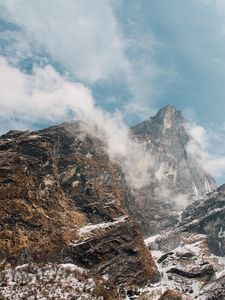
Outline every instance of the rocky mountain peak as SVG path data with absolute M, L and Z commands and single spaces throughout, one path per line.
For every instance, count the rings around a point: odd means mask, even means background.
M 179 193 L 186 194 L 193 190 L 193 195 L 198 197 L 206 194 L 216 188 L 215 183 L 211 176 L 204 171 L 201 166 L 196 164 L 192 159 L 191 155 L 189 155 L 187 148 L 189 142 L 191 138 L 187 129 L 188 122 L 182 115 L 181 111 L 176 110 L 176 108 L 168 105 L 159 110 L 156 115 L 131 128 L 133 135 L 138 142 L 143 144 L 153 157 L 155 161 L 155 171 L 156 179 L 160 181 L 163 178 L 168 180 L 175 190 L 179 191 Z M 206 186 L 210 186 L 210 188 L 206 190 Z
M 147 232 L 152 228 L 157 226 L 158 222 L 153 222 L 154 218 L 158 218 L 160 211 L 165 217 L 165 226 L 168 226 L 167 217 L 170 213 L 182 208 L 197 198 L 203 198 L 210 192 L 216 188 L 216 184 L 211 175 L 206 172 L 189 154 L 187 146 L 191 138 L 187 129 L 188 122 L 186 121 L 181 112 L 176 110 L 174 106 L 166 106 L 160 110 L 155 116 L 150 118 L 135 126 L 131 130 L 135 140 L 142 145 L 151 156 L 154 164 L 149 173 L 149 177 L 151 180 L 150 186 L 137 195 L 139 211 L 141 216 L 145 216 L 142 220 Z M 156 214 L 151 211 L 154 206 Z M 165 202 L 169 205 L 165 209 Z M 173 214 L 170 219 L 174 221 Z M 151 197 L 149 192 L 151 189 Z
M 151 118 L 152 121 L 161 124 L 163 130 L 170 129 L 175 130 L 179 128 L 184 127 L 186 123 L 186 121 L 183 116 L 181 112 L 176 110 L 177 109 L 173 106 L 170 106 L 168 105 L 159 110 L 155 117 Z
M 146 136 L 154 136 L 155 138 L 164 137 L 167 139 L 167 144 L 169 143 L 174 144 L 174 139 L 182 143 L 186 143 L 189 138 L 187 132 L 186 133 L 187 122 L 180 111 L 177 111 L 175 107 L 168 105 L 159 110 L 155 116 L 149 118 L 141 123 L 137 125 L 132 128 L 132 132 L 136 135 L 148 137 Z
M 168 105 L 159 110 L 155 117 L 151 118 L 154 119 L 158 122 L 161 122 L 163 125 L 165 129 L 171 128 L 175 123 L 181 123 L 181 124 L 185 123 L 185 120 L 181 112 L 176 110 L 177 109 L 173 106 L 170 106 Z

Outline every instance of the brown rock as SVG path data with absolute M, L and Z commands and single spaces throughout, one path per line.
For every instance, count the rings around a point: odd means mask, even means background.
M 129 218 L 121 219 L 129 213 L 124 207 L 131 197 L 129 189 L 124 182 L 124 177 L 119 166 L 110 161 L 101 142 L 89 134 L 86 125 L 80 122 L 66 124 L 35 132 L 10 132 L 0 138 L 0 261 L 5 261 L 0 266 L 2 268 L 9 263 L 14 266 L 30 262 L 42 263 L 72 261 L 89 269 L 94 273 L 107 276 L 114 282 L 123 286 L 136 285 L 143 285 L 158 278 L 158 272 L 149 251 L 145 248 L 142 235 L 136 225 Z M 81 228 L 89 224 L 93 225 L 100 224 L 98 230 L 92 230 L 87 234 L 81 234 Z

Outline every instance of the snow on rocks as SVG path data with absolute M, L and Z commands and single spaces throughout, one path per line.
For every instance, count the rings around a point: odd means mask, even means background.
M 18 267 L 14 269 L 10 269 L 0 272 L 0 299 L 5 300 L 12 300 L 10 299 L 18 300 L 22 299 L 39 300 L 56 299 L 54 300 L 73 299 L 84 300 L 88 299 L 99 300 L 104 298 L 98 292 L 95 280 L 87 275 L 84 269 L 71 264 L 66 264 L 56 265 L 50 264 L 42 265 L 30 264 Z
M 118 224 L 124 222 L 128 219 L 128 216 L 126 215 L 124 215 L 116 219 L 112 222 L 106 222 L 95 224 L 85 226 L 80 228 L 78 232 L 78 234 L 82 236 L 83 235 L 99 229 L 102 229 L 117 225 Z
M 170 290 L 183 294 L 181 299 L 199 299 L 203 300 L 214 299 L 225 299 L 225 298 L 209 298 L 212 297 L 223 297 L 223 292 L 225 295 L 225 289 L 221 286 L 225 285 L 225 274 L 224 270 L 225 266 L 225 261 L 224 257 L 219 257 L 211 254 L 207 242 L 207 236 L 203 234 L 186 233 L 182 233 L 182 237 L 179 245 L 176 246 L 176 243 L 170 243 L 170 245 L 175 245 L 175 247 L 170 248 L 170 251 L 162 251 L 164 238 L 166 243 L 168 238 L 173 239 L 174 236 L 171 231 L 169 235 L 157 235 L 150 237 L 145 240 L 145 243 L 151 251 L 152 255 L 156 262 L 159 271 L 161 275 L 161 281 L 154 285 L 148 287 L 147 291 L 148 299 L 159 300 L 159 294 L 162 295 L 165 291 Z M 176 230 L 176 236 L 178 232 Z

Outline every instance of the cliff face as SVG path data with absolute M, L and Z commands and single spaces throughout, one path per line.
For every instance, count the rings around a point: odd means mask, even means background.
M 183 211 L 180 222 L 175 229 L 167 232 L 165 234 L 159 235 L 146 239 L 146 243 L 157 261 L 162 277 L 160 285 L 160 291 L 163 285 L 167 288 L 182 292 L 191 299 L 199 299 L 203 300 L 216 299 L 224 299 L 225 295 L 225 274 L 224 270 L 225 264 L 224 258 L 225 252 L 225 186 L 223 185 L 212 193 L 204 200 L 199 200 L 194 202 Z
M 216 188 L 215 180 L 206 172 L 202 168 L 187 152 L 187 146 L 191 138 L 187 129 L 187 121 L 183 118 L 182 114 L 173 107 L 167 106 L 159 111 L 155 117 L 150 118 L 131 129 L 134 139 L 144 147 L 151 154 L 153 163 L 149 172 L 149 185 L 136 192 L 136 205 L 135 209 L 144 231 L 148 234 L 158 232 L 162 229 L 174 225 L 177 221 L 176 211 L 180 210 L 190 203 L 195 199 L 203 198 L 210 192 Z
M 75 122 L 53 127 L 38 132 L 24 132 L 12 131 L 0 138 L 0 260 L 2 269 L 29 263 L 71 263 L 86 269 L 89 275 L 107 278 L 111 283 L 111 288 L 116 285 L 122 289 L 137 286 L 141 286 L 158 278 L 158 272 L 151 255 L 144 245 L 143 237 L 135 223 L 129 217 L 125 205 L 131 196 L 122 172 L 118 165 L 110 162 L 102 143 L 89 135 L 87 125 L 81 122 Z
M 223 185 L 208 195 L 208 198 L 203 201 L 196 201 L 191 205 L 186 208 L 183 212 L 181 216 L 181 224 L 180 226 L 184 227 L 186 231 L 191 232 L 198 234 L 204 234 L 207 236 L 207 240 L 208 246 L 210 250 L 214 255 L 221 256 L 225 256 L 225 207 L 225 185 Z
M 201 166 L 191 157 L 187 151 L 187 145 L 191 138 L 188 133 L 187 126 L 188 124 L 180 112 L 173 107 L 167 106 L 159 111 L 156 116 L 151 118 L 132 128 L 132 132 L 134 136 L 139 142 L 144 144 L 147 150 L 152 154 L 155 161 L 155 167 L 156 183 L 170 185 L 171 190 L 175 193 L 186 194 L 193 198 L 198 199 L 204 196 L 216 188 L 215 182 L 211 176 L 203 170 Z

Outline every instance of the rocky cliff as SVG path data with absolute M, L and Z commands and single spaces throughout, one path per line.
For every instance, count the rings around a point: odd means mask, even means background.
M 174 290 L 183 294 L 183 297 L 188 297 L 191 299 L 200 299 L 204 300 L 217 299 L 225 299 L 225 262 L 224 258 L 225 254 L 225 195 L 225 188 L 224 184 L 211 194 L 204 200 L 200 200 L 193 203 L 184 210 L 181 217 L 181 221 L 174 230 L 168 231 L 161 235 L 157 235 L 146 239 L 146 243 L 157 261 L 158 267 L 162 276 L 162 280 L 158 286 L 159 293 L 163 288 Z M 157 290 L 157 288 L 148 293 L 151 295 Z
M 0 294 L 2 299 L 13 299 L 7 294 L 11 288 L 25 299 L 28 291 L 24 291 L 24 283 L 34 279 L 36 286 L 35 293 L 39 293 L 40 284 L 35 276 L 40 272 L 39 281 L 50 287 L 45 289 L 45 293 L 52 293 L 57 282 L 56 277 L 63 278 L 64 285 L 67 286 L 68 277 L 75 276 L 74 287 L 70 285 L 69 294 L 65 294 L 65 299 L 71 299 L 78 282 L 83 281 L 83 286 L 90 281 L 91 290 L 97 299 L 101 299 L 102 294 L 109 295 L 105 299 L 119 299 L 119 293 L 125 294 L 127 290 L 142 286 L 158 279 L 158 272 L 150 253 L 145 246 L 143 238 L 136 223 L 128 216 L 128 212 L 125 206 L 131 196 L 129 189 L 126 185 L 123 174 L 119 166 L 109 161 L 108 157 L 101 142 L 90 135 L 87 125 L 81 122 L 75 122 L 53 127 L 41 131 L 31 132 L 12 131 L 0 137 L 0 268 L 8 270 L 1 272 Z M 85 272 L 85 276 L 80 275 L 80 271 L 69 268 L 67 264 L 75 266 Z M 53 299 L 64 299 L 62 289 Z M 30 266 L 19 272 L 17 266 L 24 265 Z M 9 280 L 10 275 L 14 278 Z
M 177 211 L 181 210 L 195 199 L 203 198 L 210 192 L 216 188 L 216 184 L 211 175 L 204 171 L 198 163 L 187 151 L 187 146 L 191 139 L 188 130 L 188 123 L 183 117 L 181 112 L 177 111 L 174 107 L 168 106 L 161 109 L 155 116 L 150 118 L 139 124 L 131 129 L 133 137 L 137 142 L 143 145 L 147 152 L 151 155 L 153 163 L 149 169 L 149 184 L 141 189 L 134 192 L 136 196 L 136 205 L 135 210 L 142 227 L 146 234 L 155 233 L 169 226 L 173 226 L 177 221 Z

